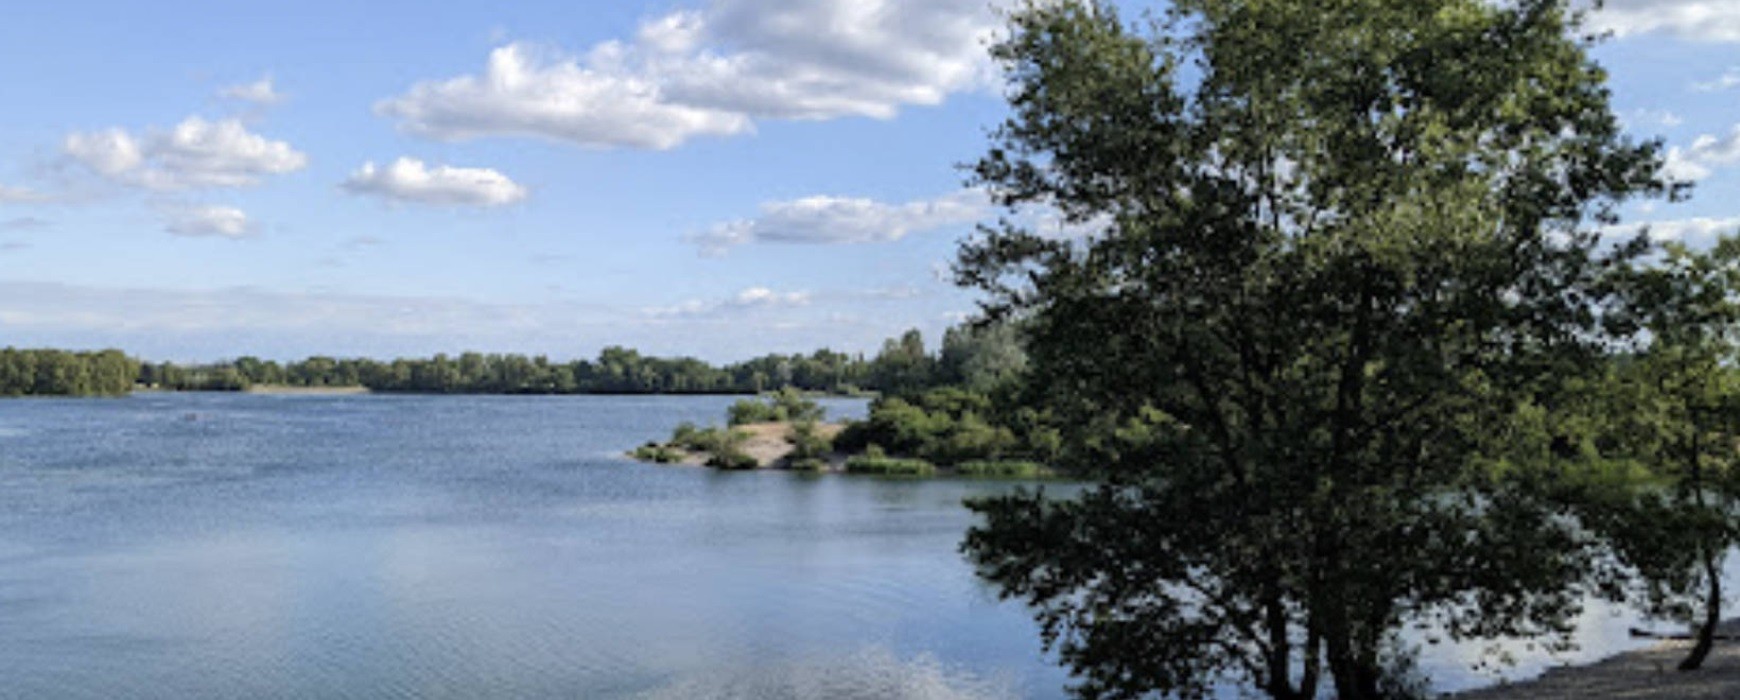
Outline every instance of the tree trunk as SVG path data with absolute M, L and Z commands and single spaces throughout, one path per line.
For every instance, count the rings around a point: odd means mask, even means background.
M 1382 700 L 1379 690 L 1380 671 L 1356 649 L 1345 622 L 1345 613 L 1337 611 L 1338 620 L 1332 622 L 1326 636 L 1326 647 L 1328 666 L 1336 691 L 1337 700 Z
M 1718 564 L 1719 552 L 1713 547 L 1699 547 L 1708 583 L 1708 597 L 1706 603 L 1704 622 L 1697 631 L 1695 644 L 1688 656 L 1679 664 L 1678 669 L 1682 671 L 1690 671 L 1699 669 L 1712 649 L 1715 633 L 1721 619 L 1722 594 L 1721 589 L 1721 574 Z

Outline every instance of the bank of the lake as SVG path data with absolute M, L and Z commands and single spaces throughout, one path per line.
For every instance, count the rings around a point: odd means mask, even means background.
M 242 390 L 243 393 L 265 395 L 320 396 L 351 396 L 362 395 L 371 393 L 370 389 L 360 386 L 336 386 L 314 387 L 282 385 L 251 385 Z
M 1719 641 L 1700 670 L 1688 672 L 1677 671 L 1676 666 L 1686 656 L 1691 641 L 1672 640 L 1661 642 L 1647 648 L 1618 654 L 1590 664 L 1553 667 L 1534 679 L 1459 693 L 1451 696 L 1452 700 L 1582 700 L 1594 698 L 1624 698 L 1628 700 L 1710 700 L 1740 698 L 1740 641 Z M 1720 634 L 1732 637 L 1740 632 L 1740 620 L 1730 620 L 1723 624 Z

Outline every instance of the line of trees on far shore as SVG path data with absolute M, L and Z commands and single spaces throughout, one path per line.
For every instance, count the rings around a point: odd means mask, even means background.
M 287 363 L 253 357 L 204 364 L 142 363 L 120 351 L 0 350 L 0 395 L 100 396 L 125 394 L 136 387 L 177 391 L 239 391 L 262 385 L 305 388 L 360 387 L 379 392 L 451 394 L 728 394 L 757 393 L 789 387 L 805 391 L 843 394 L 906 391 L 1006 372 L 1004 365 L 1023 362 L 1012 335 L 1005 332 L 975 332 L 963 327 L 948 331 L 938 352 L 930 353 L 917 329 L 887 341 L 874 357 L 822 349 L 809 354 L 773 354 L 721 366 L 690 357 L 666 358 L 646 356 L 631 348 L 607 347 L 593 360 L 553 361 L 543 356 L 475 353 L 384 361 L 362 358 L 314 357 Z
M 3 347 L 0 351 L 0 396 L 58 395 L 63 396 L 98 396 L 127 394 L 133 387 L 140 372 L 140 363 L 118 350 L 106 350 L 94 352 L 78 352 L 59 350 L 22 350 Z

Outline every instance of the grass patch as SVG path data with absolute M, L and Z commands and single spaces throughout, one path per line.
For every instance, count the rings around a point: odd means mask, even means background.
M 892 476 L 934 476 L 937 468 L 929 462 L 921 459 L 907 459 L 868 455 L 858 455 L 847 460 L 846 469 L 847 473 Z

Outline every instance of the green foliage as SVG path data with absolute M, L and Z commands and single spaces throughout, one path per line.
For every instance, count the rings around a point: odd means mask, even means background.
M 736 445 L 727 445 L 711 453 L 706 463 L 708 466 L 723 470 L 753 470 L 760 466 L 759 462 L 751 456 L 743 452 Z
M 631 456 L 641 461 L 663 464 L 679 463 L 687 457 L 687 453 L 681 449 L 667 445 L 662 445 L 655 443 L 648 443 L 636 449 Z
M 86 352 L 16 349 L 8 347 L 0 350 L 0 396 L 113 396 L 126 394 L 132 389 L 140 371 L 140 363 L 117 350 Z
M 827 470 L 828 464 L 825 460 L 817 458 L 800 458 L 791 460 L 788 464 L 787 468 L 792 471 L 812 473 L 819 473 Z
M 1054 477 L 1055 473 L 1047 467 L 1039 463 L 1026 461 L 994 461 L 980 460 L 965 462 L 956 466 L 956 471 L 960 476 L 977 477 L 1021 479 L 1038 479 Z
M 1068 240 L 1037 234 L 1012 216 L 961 249 L 957 279 L 988 294 L 988 316 L 1021 319 L 1030 407 L 1059 433 L 1045 440 L 1067 466 L 1101 476 L 1100 486 L 1070 500 L 1024 492 L 974 503 L 984 520 L 963 545 L 988 580 L 1032 606 L 1044 634 L 1090 697 L 1203 696 L 1229 676 L 1276 698 L 1315 698 L 1324 679 L 1341 700 L 1371 700 L 1406 688 L 1407 654 L 1392 643 L 1398 629 L 1430 618 L 1462 638 L 1563 635 L 1569 628 L 1597 557 L 1590 533 L 1565 516 L 1555 475 L 1585 468 L 1580 450 L 1524 450 L 1540 435 L 1523 421 L 1535 406 L 1553 416 L 1572 383 L 1605 364 L 1601 307 L 1613 293 L 1605 272 L 1632 262 L 1644 246 L 1604 247 L 1600 231 L 1624 199 L 1674 193 L 1660 177 L 1660 144 L 1634 144 L 1623 134 L 1569 3 L 1556 0 L 1356 0 L 1302 1 L 1180 0 L 1134 29 L 1107 3 L 1068 1 L 1024 4 L 993 51 L 1010 80 L 1011 113 L 973 172 L 1001 205 L 1052 207 L 1098 235 Z M 939 429 L 930 410 L 892 405 L 873 439 L 898 448 L 936 446 Z
M 818 421 L 825 417 L 825 409 L 799 391 L 788 386 L 764 399 L 745 399 L 737 401 L 728 410 L 728 424 L 734 426 L 758 423 L 798 421 Z
M 1016 324 L 997 323 L 985 325 L 964 325 L 947 329 L 937 363 L 937 370 L 940 383 L 959 386 L 969 391 L 988 394 L 1003 386 L 1019 382 L 1027 366 L 1027 356 L 1021 345 L 1020 332 Z
M 933 464 L 921 459 L 897 458 L 882 456 L 873 456 L 867 454 L 851 457 L 846 462 L 846 473 L 856 474 L 913 477 L 922 477 L 935 476 L 937 469 Z
M 895 454 L 916 457 L 945 465 L 980 459 L 998 459 L 1008 456 L 1038 456 L 1010 427 L 993 424 L 986 416 L 994 413 L 992 401 L 987 395 L 953 387 L 945 387 L 905 397 L 886 397 L 873 402 L 867 419 L 849 425 L 836 440 L 836 447 L 847 452 L 861 451 L 874 443 Z
M 832 440 L 822 435 L 818 429 L 817 423 L 813 420 L 802 420 L 792 424 L 792 432 L 789 439 L 793 447 L 790 458 L 794 460 L 811 460 L 821 458 L 833 450 Z
M 728 424 L 733 426 L 780 421 L 783 417 L 774 405 L 757 399 L 741 399 L 728 408 Z
M 698 428 L 691 423 L 686 422 L 679 425 L 673 432 L 671 446 L 692 452 L 716 454 L 740 451 L 741 445 L 749 436 L 744 432 L 714 427 Z
M 1631 465 L 1642 485 L 1607 491 L 1586 506 L 1585 519 L 1606 536 L 1618 559 L 1637 573 L 1641 606 L 1648 615 L 1695 623 L 1699 638 L 1680 668 L 1698 669 L 1712 648 L 1717 625 L 1722 619 L 1722 561 L 1740 539 L 1740 376 L 1736 376 L 1736 342 L 1740 329 L 1740 238 L 1723 237 L 1708 251 L 1698 252 L 1678 244 L 1668 244 L 1657 263 L 1619 270 L 1615 280 L 1626 301 L 1609 312 L 1608 321 L 1631 339 L 1630 354 L 1612 365 L 1599 388 L 1602 398 L 1596 418 L 1605 438 L 1597 446 L 1602 457 Z

